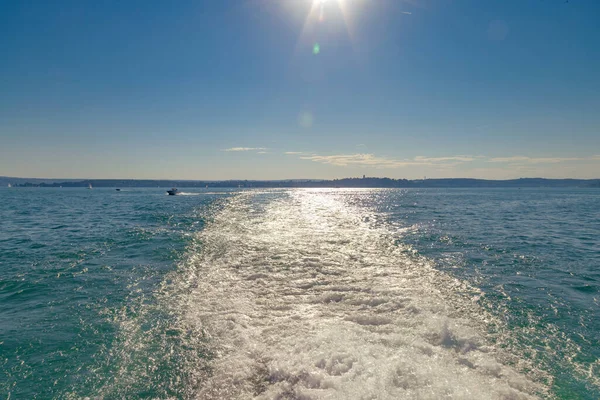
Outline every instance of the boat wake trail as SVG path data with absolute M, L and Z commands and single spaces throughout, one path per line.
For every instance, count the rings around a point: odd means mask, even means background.
M 370 222 L 365 210 L 351 205 L 343 193 L 323 190 L 299 190 L 284 192 L 248 192 L 230 199 L 228 204 L 198 236 L 198 249 L 191 250 L 185 271 L 170 285 L 187 285 L 186 293 L 170 300 L 171 306 L 181 309 L 182 322 L 189 330 L 201 332 L 211 355 L 193 381 L 193 398 L 205 399 L 389 399 L 408 398 L 431 399 L 448 398 L 527 399 L 548 394 L 544 386 L 508 365 L 506 358 L 490 343 L 486 327 L 490 317 L 475 304 L 476 289 L 434 269 L 427 259 L 416 256 L 394 238 L 390 229 Z

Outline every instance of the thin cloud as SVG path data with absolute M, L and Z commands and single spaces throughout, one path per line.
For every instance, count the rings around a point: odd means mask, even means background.
M 398 168 L 417 165 L 433 165 L 434 163 L 428 161 L 416 160 L 402 160 L 376 156 L 374 154 L 366 153 L 359 153 L 357 154 L 327 155 L 329 156 L 318 155 L 302 156 L 301 159 L 338 166 L 369 166 L 375 168 Z
M 402 11 L 402 13 L 408 15 L 412 15 L 412 12 L 404 11 Z
M 311 154 L 307 154 L 299 152 L 287 152 L 284 154 L 293 155 L 300 155 L 300 159 L 326 164 L 343 167 L 364 166 L 375 168 L 400 168 L 412 166 L 428 166 L 436 168 L 450 168 L 467 163 L 485 162 L 499 164 L 505 163 L 515 168 L 522 169 L 531 168 L 533 165 L 554 164 L 581 161 L 596 161 L 600 160 L 600 155 L 596 155 L 588 157 L 533 157 L 521 156 L 499 157 L 489 157 L 478 155 L 461 155 L 437 157 L 417 156 L 410 159 L 400 159 L 390 158 L 369 153 L 341 154 L 327 155 Z
M 390 159 L 382 157 L 378 157 L 372 154 L 348 154 L 346 155 L 334 155 L 324 156 L 320 155 L 302 156 L 301 159 L 338 166 L 369 166 L 377 168 L 396 168 L 402 166 L 410 165 L 410 161 L 408 164 L 399 160 Z
M 528 164 L 552 164 L 573 161 L 579 161 L 584 160 L 584 158 L 574 157 L 539 157 L 515 156 L 510 157 L 498 157 L 490 158 L 487 162 L 498 163 Z
M 396 159 L 379 156 L 369 153 L 358 153 L 354 154 L 326 155 L 311 154 L 300 157 L 301 159 L 338 166 L 369 166 L 375 168 L 400 168 L 410 166 L 426 166 L 449 167 L 455 166 L 465 162 L 471 162 L 483 157 L 481 156 L 468 156 L 464 155 L 441 157 L 432 157 L 418 156 L 412 159 Z
M 288 151 L 284 152 L 284 154 L 289 155 L 297 155 L 304 154 L 304 152 L 294 151 Z
M 231 147 L 233 148 L 224 149 L 221 151 L 230 152 L 237 152 L 256 151 L 263 151 L 267 150 L 267 148 L 261 147 Z
M 450 161 L 469 162 L 475 161 L 476 159 L 484 157 L 482 156 L 457 155 L 459 156 L 436 157 L 430 157 L 418 156 L 414 158 L 415 161 L 424 162 L 428 162 L 433 163 Z

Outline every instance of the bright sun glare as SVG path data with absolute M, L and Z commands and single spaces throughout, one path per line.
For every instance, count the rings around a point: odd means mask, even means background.
M 327 3 L 331 3 L 334 2 L 341 3 L 345 1 L 343 0 L 313 0 L 313 4 L 316 5 L 323 5 Z
M 310 0 L 312 5 L 305 22 L 303 30 L 302 36 L 306 36 L 307 33 L 314 24 L 320 24 L 327 23 L 328 19 L 325 15 L 330 11 L 334 10 L 328 6 L 332 5 L 337 6 L 345 25 L 348 36 L 352 39 L 352 23 L 349 12 L 349 1 L 345 0 Z M 313 44 L 313 54 L 320 54 L 318 41 Z

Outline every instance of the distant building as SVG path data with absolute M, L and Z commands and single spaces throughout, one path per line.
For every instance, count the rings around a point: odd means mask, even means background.
M 365 179 L 366 177 L 367 176 L 363 175 L 362 179 Z

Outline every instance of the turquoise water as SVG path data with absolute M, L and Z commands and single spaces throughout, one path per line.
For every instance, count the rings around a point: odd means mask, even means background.
M 62 189 L 0 188 L 0 305 L 0 398 L 22 399 L 121 398 L 214 398 L 379 399 L 412 398 L 533 398 L 600 399 L 600 191 L 547 189 L 352 190 L 348 189 L 236 191 L 192 190 L 181 196 L 166 196 L 162 189 Z

